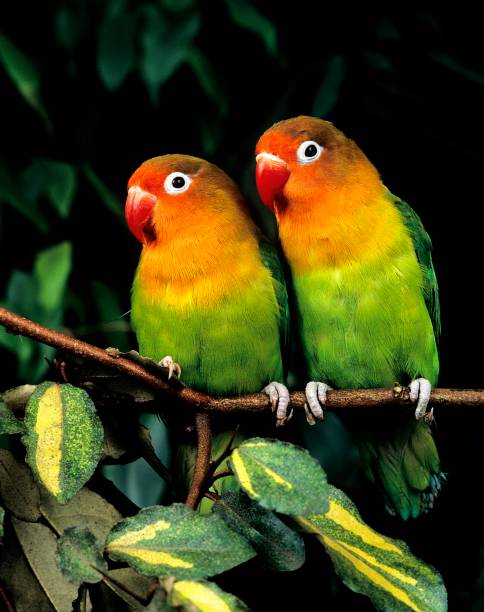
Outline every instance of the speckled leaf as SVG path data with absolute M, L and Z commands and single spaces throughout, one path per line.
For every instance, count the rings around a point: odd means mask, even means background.
M 190 610 L 198 612 L 231 612 L 242 612 L 248 610 L 248 607 L 239 599 L 233 595 L 224 591 L 214 583 L 206 581 L 182 580 L 184 581 L 178 581 L 174 584 L 169 596 L 168 601 L 172 606 L 190 606 Z
M 0 434 L 14 434 L 22 432 L 24 429 L 23 423 L 17 419 L 4 401 L 0 397 Z
M 68 384 L 59 385 L 51 382 L 45 382 L 38 386 L 27 404 L 25 419 L 26 434 L 22 439 L 27 449 L 26 460 L 36 477 L 50 493 L 61 503 L 65 503 L 72 498 L 92 475 L 102 455 L 103 441 L 103 431 L 101 423 L 95 411 L 95 406 L 85 391 Z
M 202 516 L 183 504 L 174 504 L 168 507 L 154 506 L 144 509 L 134 516 L 118 523 L 108 535 L 106 549 L 110 556 L 115 560 L 127 562 L 140 573 L 147 575 L 172 575 L 178 578 L 202 578 L 215 575 L 245 562 L 256 554 L 246 540 L 229 528 L 218 515 Z
M 3 538 L 4 528 L 3 524 L 4 520 L 5 512 L 3 508 L 3 507 L 0 506 L 0 540 Z
M 66 577 L 72 582 L 79 585 L 84 582 L 91 583 L 96 583 L 102 581 L 102 572 L 107 571 L 107 563 L 102 555 L 102 545 L 92 533 L 88 529 L 81 527 L 74 527 L 65 530 L 63 534 L 58 541 L 56 558 L 58 566 Z
M 294 571 L 303 565 L 305 558 L 305 551 L 304 542 L 301 536 L 282 522 L 273 512 L 263 508 L 240 491 L 226 493 L 213 506 L 214 512 L 220 515 L 229 526 L 248 540 L 258 555 L 256 560 L 266 568 L 278 571 Z
M 319 464 L 305 449 L 283 441 L 260 438 L 251 438 L 234 450 L 230 458 L 230 464 L 243 490 L 252 498 L 265 508 L 286 514 L 294 515 L 326 512 L 328 505 L 328 496 L 326 474 Z
M 435 569 L 414 557 L 405 543 L 382 535 L 376 532 L 363 522 L 356 507 L 344 493 L 335 487 L 330 486 L 329 510 L 324 514 L 296 518 L 297 522 L 309 533 L 314 533 L 325 547 L 333 562 L 336 571 L 345 584 L 354 591 L 369 596 L 376 608 L 380 610 L 417 610 L 421 612 L 443 612 L 447 610 L 447 593 L 441 577 Z
M 17 461 L 11 452 L 5 449 L 0 449 L 0 498 L 4 506 L 15 516 L 23 520 L 35 522 L 40 518 L 40 493 L 29 469 L 23 462 Z

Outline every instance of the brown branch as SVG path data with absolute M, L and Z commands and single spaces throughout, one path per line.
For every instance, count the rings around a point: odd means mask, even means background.
M 9 597 L 4 589 L 2 584 L 0 582 L 0 599 L 1 609 L 3 609 L 7 612 L 16 612 L 14 606 Z
M 181 401 L 188 407 L 212 413 L 231 414 L 238 412 L 251 413 L 267 412 L 271 410 L 270 402 L 265 394 L 257 393 L 234 397 L 213 397 L 182 385 L 173 386 L 154 375 L 141 366 L 123 357 L 115 357 L 112 353 L 40 325 L 0 307 L 0 324 L 4 325 L 8 331 L 35 339 L 63 351 L 106 366 L 121 373 L 136 379 L 151 388 Z M 402 387 L 398 393 L 393 389 L 372 389 L 336 390 L 328 392 L 327 409 L 336 411 L 386 407 L 411 406 L 408 387 Z M 432 390 L 431 403 L 434 407 L 464 407 L 484 406 L 484 390 L 463 389 L 464 390 L 436 388 Z M 296 391 L 290 394 L 290 403 L 292 408 L 302 410 L 305 402 L 304 392 Z
M 200 499 L 204 492 L 204 486 L 208 478 L 210 470 L 210 465 L 212 438 L 210 424 L 210 418 L 208 414 L 199 411 L 195 416 L 197 435 L 197 449 L 196 460 L 193 477 L 190 489 L 185 503 L 192 508 L 196 508 Z

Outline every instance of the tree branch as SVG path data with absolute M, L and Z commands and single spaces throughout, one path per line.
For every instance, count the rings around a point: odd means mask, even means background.
M 185 503 L 192 508 L 196 508 L 200 499 L 204 492 L 204 486 L 208 478 L 210 470 L 210 465 L 212 438 L 210 424 L 210 418 L 208 414 L 200 412 L 195 415 L 197 435 L 197 449 L 196 460 L 193 477 L 190 489 Z
M 267 412 L 271 410 L 269 399 L 263 392 L 234 397 L 213 397 L 180 384 L 174 385 L 162 380 L 141 366 L 123 357 L 115 357 L 112 353 L 43 326 L 18 315 L 4 308 L 0 308 L 0 322 L 9 332 L 29 337 L 65 352 L 105 366 L 135 379 L 149 387 L 182 402 L 189 408 L 204 412 L 222 414 Z M 410 406 L 409 389 L 402 386 L 400 391 L 393 389 L 370 389 L 338 390 L 328 391 L 327 409 L 337 411 L 387 407 Z M 433 407 L 464 407 L 484 406 L 484 390 L 463 389 L 465 390 L 436 388 L 432 390 L 431 401 Z M 292 408 L 302 410 L 305 402 L 304 392 L 296 391 L 290 394 L 290 404 Z

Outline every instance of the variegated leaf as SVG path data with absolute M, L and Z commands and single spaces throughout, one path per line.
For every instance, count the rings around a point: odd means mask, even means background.
M 297 522 L 308 532 L 315 534 L 325 547 L 333 562 L 336 571 L 346 585 L 354 591 L 369 596 L 376 608 L 380 610 L 413 610 L 421 612 L 444 612 L 447 608 L 447 593 L 441 577 L 437 571 L 413 556 L 405 543 L 379 534 L 363 522 L 356 507 L 344 493 L 330 485 L 329 509 L 325 514 L 296 517 Z
M 85 391 L 69 384 L 60 385 L 52 382 L 45 382 L 38 386 L 29 401 L 26 408 L 25 422 L 26 434 L 21 438 L 27 449 L 26 460 L 39 482 L 61 503 L 65 503 L 74 496 L 92 475 L 102 455 L 103 443 L 103 428 L 95 410 L 94 404 Z
M 326 512 L 328 505 L 328 494 L 326 476 L 320 465 L 305 449 L 286 442 L 264 438 L 251 438 L 235 449 L 230 457 L 230 464 L 243 490 L 263 507 L 285 514 L 295 515 Z

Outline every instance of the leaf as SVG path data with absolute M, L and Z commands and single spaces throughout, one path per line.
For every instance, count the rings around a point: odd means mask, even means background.
M 438 612 L 447 610 L 447 594 L 441 577 L 437 571 L 413 556 L 405 543 L 379 534 L 365 524 L 352 501 L 340 489 L 330 486 L 329 510 L 325 514 L 296 517 L 297 522 L 309 533 L 314 533 L 325 547 L 333 562 L 336 572 L 347 586 L 354 591 L 369 596 L 376 608 L 382 610 L 412 609 L 424 612 Z
M 167 602 L 173 606 L 190 606 L 190 610 L 198 612 L 205 612 L 209 610 L 212 612 L 240 612 L 247 611 L 248 607 L 239 599 L 235 596 L 224 591 L 214 583 L 206 581 L 183 580 L 175 582 Z
M 42 514 L 54 528 L 57 532 L 61 533 L 65 530 L 74 527 L 87 527 L 99 540 L 104 541 L 114 524 L 121 520 L 122 516 L 119 511 L 102 497 L 84 486 L 69 502 L 60 505 L 51 495 L 45 495 L 40 506 Z
M 19 184 L 17 178 L 12 176 L 12 174 L 2 161 L 0 163 L 0 203 L 5 202 L 29 221 L 34 224 L 40 232 L 47 233 L 49 229 L 49 225 L 47 221 L 38 209 L 36 202 L 28 201 Z
M 293 571 L 302 566 L 305 560 L 305 551 L 304 542 L 300 535 L 286 525 L 272 512 L 263 508 L 240 491 L 226 493 L 213 505 L 213 511 L 221 516 L 229 527 L 247 539 L 258 555 L 256 560 L 264 567 L 276 571 Z
M 6 403 L 0 398 L 0 434 L 7 434 L 11 435 L 23 432 L 24 428 L 23 423 L 16 418 Z
M 45 195 L 61 218 L 67 218 L 70 211 L 76 188 L 76 172 L 73 166 L 68 163 L 50 160 L 37 159 L 24 171 L 23 176 L 24 191 L 26 196 L 30 202 L 36 202 L 41 195 Z
M 277 51 L 277 31 L 273 24 L 264 16 L 260 13 L 254 5 L 247 0 L 225 0 L 231 19 L 240 27 L 249 31 L 253 32 L 259 36 L 264 43 L 269 54 L 275 55 Z
M 22 52 L 4 35 L 0 34 L 0 63 L 2 63 L 7 73 L 19 92 L 24 98 L 39 114 L 47 126 L 49 126 L 49 121 L 41 100 L 40 90 L 41 82 L 39 73 L 36 67 L 26 55 Z
M 3 537 L 4 533 L 4 523 L 5 511 L 3 507 L 1 505 L 0 507 L 0 542 Z
M 30 397 L 35 390 L 37 385 L 26 384 L 14 387 L 5 391 L 1 394 L 3 400 L 6 404 L 10 410 L 15 411 L 15 410 L 24 409 L 27 402 Z
M 226 115 L 228 110 L 228 102 L 227 97 L 209 61 L 203 52 L 195 46 L 191 46 L 187 50 L 185 61 L 189 64 L 206 95 L 217 105 L 219 114 L 222 116 Z
M 312 111 L 312 115 L 318 117 L 325 117 L 333 109 L 337 102 L 341 86 L 346 75 L 347 69 L 346 59 L 341 55 L 334 55 L 328 62 L 325 69 L 324 77 L 316 94 L 313 104 Z
M 4 449 L 0 449 L 0 497 L 4 505 L 12 514 L 21 519 L 27 521 L 37 521 L 40 517 L 40 494 L 38 488 L 33 479 L 31 472 L 25 464 L 16 460 L 11 452 Z
M 107 16 L 100 25 L 99 32 L 97 63 L 99 74 L 106 88 L 112 91 L 118 88 L 123 82 L 127 76 L 136 67 L 135 36 L 135 20 L 132 14 L 127 13 Z
M 33 572 L 22 550 L 11 524 L 8 520 L 5 526 L 5 535 L 0 550 L 0 573 L 2 586 L 6 589 L 12 602 L 15 602 L 15 608 L 17 612 L 54 612 L 54 609 Z
M 193 39 L 200 29 L 201 21 L 198 13 L 194 13 L 182 19 L 168 22 L 158 10 L 151 6 L 146 6 L 146 12 L 147 16 L 145 28 L 142 38 L 143 53 L 140 67 L 141 73 L 153 103 L 157 103 L 159 87 L 167 81 L 183 62 Z
M 30 523 L 21 521 L 13 517 L 12 522 L 15 532 L 29 564 L 43 589 L 57 612 L 72 612 L 72 603 L 77 597 L 77 587 L 68 581 L 57 566 L 56 561 L 57 539 L 47 526 L 36 523 Z
M 110 589 L 133 609 L 142 609 L 139 601 L 147 602 L 151 594 L 157 583 L 155 579 L 146 577 L 141 575 L 131 568 L 126 568 L 112 569 L 106 573 L 104 583 Z
M 251 438 L 235 449 L 229 459 L 233 471 L 241 487 L 249 496 L 267 509 L 291 515 L 326 512 L 328 505 L 328 492 L 325 472 L 319 464 L 305 449 L 282 441 L 263 438 Z
M 63 534 L 59 539 L 57 545 L 57 563 L 63 574 L 73 583 L 79 585 L 84 582 L 91 583 L 96 583 L 102 580 L 103 574 L 108 568 L 107 564 L 102 555 L 102 545 L 97 539 L 91 531 L 84 527 L 73 527 L 65 530 Z
M 200 578 L 212 576 L 232 568 L 252 558 L 256 553 L 244 539 L 228 528 L 222 519 L 217 515 L 201 516 L 183 504 L 174 504 L 168 507 L 154 506 L 143 509 L 136 515 L 121 522 L 113 528 L 107 539 L 106 550 L 114 560 L 125 561 L 142 574 L 149 575 L 160 575 L 167 574 L 182 578 Z
M 124 222 L 124 217 L 122 205 L 118 199 L 114 194 L 96 174 L 90 164 L 85 164 L 82 168 L 87 179 L 96 192 L 99 197 L 108 210 L 116 216 L 116 217 Z
M 38 290 L 37 299 L 39 303 L 46 312 L 59 310 L 61 305 L 66 287 L 68 278 L 72 267 L 72 244 L 67 241 L 38 253 L 34 266 L 34 275 L 38 285 Z
M 39 385 L 27 404 L 25 416 L 26 435 L 21 439 L 27 448 L 26 460 L 38 480 L 60 503 L 64 503 L 73 497 L 92 475 L 102 455 L 103 441 L 103 429 L 93 403 L 86 392 L 69 384 L 60 385 L 50 382 L 46 382 Z
M 158 587 L 154 593 L 149 603 L 143 610 L 145 612 L 168 612 L 174 609 L 173 607 L 167 603 L 167 598 L 166 594 L 164 590 Z

